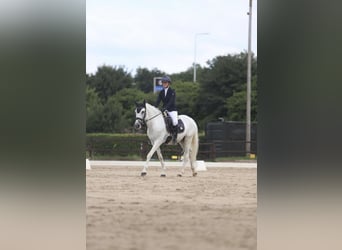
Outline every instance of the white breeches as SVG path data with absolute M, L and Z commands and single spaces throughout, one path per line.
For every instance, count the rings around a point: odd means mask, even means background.
M 168 111 L 168 113 L 172 120 L 173 126 L 179 125 L 178 124 L 178 111 Z

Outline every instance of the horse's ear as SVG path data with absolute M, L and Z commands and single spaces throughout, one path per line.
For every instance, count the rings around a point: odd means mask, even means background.
M 146 102 L 144 98 L 143 104 L 146 108 Z

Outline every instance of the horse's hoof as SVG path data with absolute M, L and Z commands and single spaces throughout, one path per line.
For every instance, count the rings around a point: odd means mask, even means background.
M 182 174 L 177 174 L 178 177 L 182 177 Z
M 166 177 L 166 175 L 165 174 L 161 174 L 160 177 Z
M 195 172 L 194 174 L 193 172 L 193 177 L 196 177 L 197 176 L 197 172 Z
M 147 173 L 146 172 L 142 172 L 141 175 L 142 176 L 146 176 Z

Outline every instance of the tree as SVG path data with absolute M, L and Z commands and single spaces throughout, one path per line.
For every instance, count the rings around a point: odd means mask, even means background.
M 193 68 L 191 67 L 185 71 L 171 75 L 172 83 L 172 88 L 176 89 L 177 101 L 177 105 L 179 114 L 185 114 L 191 116 L 199 124 L 199 129 L 204 129 L 207 121 L 215 121 L 220 117 L 230 120 L 239 121 L 245 121 L 246 109 L 247 53 L 243 53 L 223 56 L 218 56 L 207 62 L 208 67 L 197 67 L 197 83 L 193 83 Z M 87 133 L 92 132 L 131 132 L 134 119 L 134 115 L 135 101 L 141 102 L 145 100 L 154 106 L 156 99 L 156 95 L 153 91 L 153 87 L 152 82 L 154 77 L 166 75 L 165 73 L 155 68 L 151 71 L 146 68 L 138 68 L 136 75 L 134 77 L 135 84 L 133 86 L 133 77 L 122 67 L 104 66 L 98 68 L 96 74 L 86 75 L 86 101 L 87 123 L 86 129 Z M 257 116 L 257 84 L 256 71 L 257 63 L 256 58 L 252 57 L 252 91 L 251 120 L 256 122 Z
M 124 130 L 132 126 L 134 122 L 135 117 L 134 114 L 135 105 L 135 101 L 140 102 L 145 99 L 146 99 L 146 94 L 144 93 L 140 90 L 132 88 L 128 89 L 123 89 L 117 92 L 115 96 L 115 98 L 122 108 L 122 126 L 121 130 Z
M 246 99 L 247 97 L 246 84 L 244 85 L 245 89 L 244 90 L 235 92 L 234 93 L 231 97 L 227 98 L 226 102 L 226 106 L 228 111 L 227 116 L 228 120 L 235 121 L 241 121 L 245 122 L 246 120 Z M 253 77 L 251 85 L 252 83 L 251 102 L 251 121 L 257 121 L 257 84 L 256 77 Z
M 121 132 L 121 131 L 124 126 L 123 127 L 124 120 L 122 115 L 123 113 L 123 108 L 115 96 L 110 96 L 104 106 L 102 120 L 103 128 L 103 132 L 108 133 Z
M 195 107 L 198 99 L 199 87 L 199 85 L 192 82 L 187 82 L 177 81 L 172 84 L 172 87 L 176 90 L 177 105 L 178 113 L 180 114 L 184 114 L 188 115 L 192 117 L 196 117 L 195 111 Z
M 86 88 L 86 131 L 87 133 L 96 132 L 102 132 L 102 122 L 103 104 L 102 104 L 100 99 L 94 89 L 88 86 Z
M 165 75 L 165 73 L 155 68 L 151 71 L 150 71 L 146 68 L 140 68 L 140 66 L 137 70 L 137 72 L 134 78 L 135 84 L 137 88 L 145 93 L 153 92 L 153 78 L 155 77 L 159 77 Z
M 105 104 L 109 97 L 113 96 L 116 92 L 124 88 L 128 88 L 132 87 L 133 80 L 130 74 L 122 67 L 115 67 L 103 65 L 104 66 L 98 67 L 96 74 L 87 78 L 87 83 L 90 87 L 94 88 L 96 92 L 101 100 L 102 104 Z
M 193 67 L 191 67 L 186 70 L 186 71 L 178 73 L 173 74 L 170 76 L 173 82 L 179 81 L 180 82 L 192 82 L 193 80 Z
M 226 117 L 228 111 L 226 103 L 227 98 L 231 97 L 234 93 L 239 92 L 244 90 L 244 87 L 247 80 L 247 52 L 224 56 L 219 56 L 210 61 L 207 61 L 208 67 L 203 70 L 203 78 L 200 83 L 199 100 L 196 107 L 200 120 L 207 122 L 210 119 L 216 120 L 220 117 Z M 256 75 L 256 61 L 252 56 L 252 75 Z
M 186 71 L 178 73 L 175 73 L 171 75 L 171 79 L 174 81 L 191 82 L 193 82 L 194 70 L 194 68 L 193 67 L 189 67 Z M 197 82 L 199 82 L 202 80 L 203 76 L 203 70 L 204 70 L 200 64 L 196 64 L 196 74 Z

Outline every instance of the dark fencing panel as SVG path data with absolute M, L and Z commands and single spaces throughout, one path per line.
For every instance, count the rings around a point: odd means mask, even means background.
M 205 136 L 206 142 L 214 144 L 216 157 L 244 156 L 247 154 L 245 149 L 246 145 L 246 123 L 242 122 L 210 122 L 206 124 Z M 251 126 L 251 153 L 256 154 L 257 150 L 257 124 L 253 123 Z

